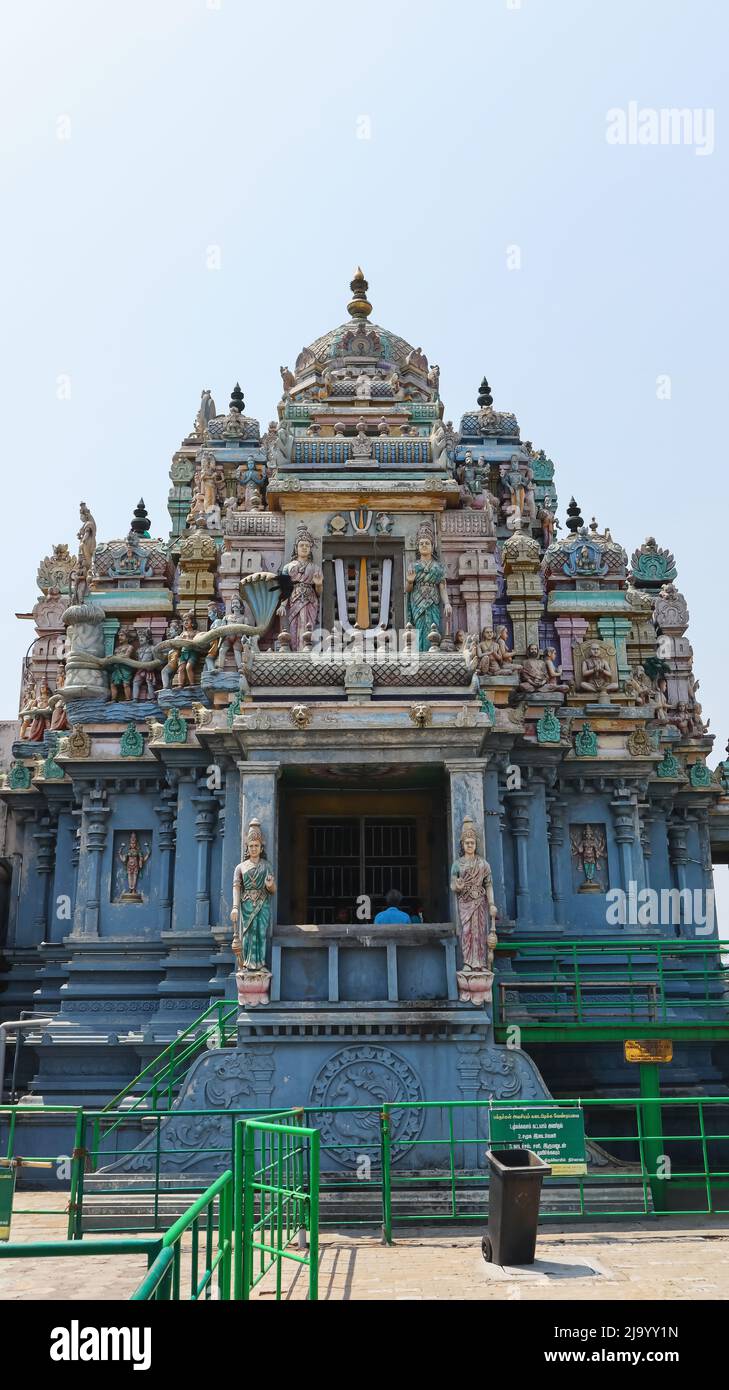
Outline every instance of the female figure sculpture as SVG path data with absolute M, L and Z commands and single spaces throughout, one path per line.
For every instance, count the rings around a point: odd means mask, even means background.
M 434 556 L 433 533 L 429 526 L 422 526 L 418 534 L 418 547 L 419 559 L 407 570 L 405 587 L 408 594 L 408 618 L 417 630 L 419 651 L 429 651 L 428 635 L 433 625 L 442 633 L 443 629 L 441 621 L 441 602 L 446 626 L 453 610 L 448 598 L 445 569 Z
M 233 926 L 233 949 L 242 971 L 261 971 L 266 969 L 267 939 L 271 916 L 270 898 L 275 891 L 275 882 L 266 858 L 259 820 L 253 819 L 250 823 L 246 837 L 246 858 L 235 868 L 233 880 L 233 905 L 231 913 L 231 922 Z
M 495 902 L 490 864 L 477 853 L 478 842 L 475 824 L 469 817 L 462 824 L 460 843 L 460 857 L 453 863 L 451 871 L 451 887 L 457 900 L 463 968 L 457 975 L 460 997 L 474 1003 L 482 1003 L 490 992 L 493 955 L 497 942 L 495 927 L 498 912 Z
M 289 598 L 280 606 L 279 615 L 286 620 L 291 639 L 292 650 L 300 651 L 303 635 L 307 627 L 316 628 L 319 608 L 319 598 L 323 585 L 323 575 L 313 562 L 313 537 L 304 525 L 298 529 L 291 561 L 282 568 L 293 582 L 293 589 Z

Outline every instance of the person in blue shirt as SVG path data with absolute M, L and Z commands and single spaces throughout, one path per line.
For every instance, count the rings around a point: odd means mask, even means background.
M 374 919 L 375 924 L 410 923 L 410 915 L 401 909 L 402 895 L 397 889 L 392 889 L 387 893 L 385 901 L 387 905 L 385 909 L 377 914 Z

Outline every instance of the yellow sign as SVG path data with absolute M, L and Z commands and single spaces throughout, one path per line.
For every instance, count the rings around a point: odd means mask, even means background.
M 627 1062 L 636 1063 L 667 1063 L 673 1060 L 673 1044 L 671 1039 L 634 1039 L 624 1041 L 624 1057 Z

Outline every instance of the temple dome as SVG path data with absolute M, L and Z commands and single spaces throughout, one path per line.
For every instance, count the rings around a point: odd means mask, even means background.
M 366 297 L 368 285 L 359 266 L 351 282 L 353 298 L 347 306 L 351 316 L 348 322 L 330 330 L 302 349 L 295 362 L 295 376 L 297 381 L 317 367 L 321 370 L 334 362 L 341 363 L 366 361 L 399 370 L 411 369 L 419 373 L 427 373 L 428 361 L 424 353 L 390 330 L 369 322 L 372 307 Z

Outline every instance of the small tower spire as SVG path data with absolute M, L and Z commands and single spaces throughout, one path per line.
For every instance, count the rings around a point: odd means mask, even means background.
M 489 385 L 485 375 L 478 390 L 477 402 L 480 407 L 490 409 L 493 405 L 493 399 Z
M 567 529 L 574 535 L 584 527 L 584 522 L 578 505 L 572 496 L 567 509 Z
M 135 509 L 130 528 L 131 533 L 144 537 L 149 535 L 150 520 L 146 511 L 144 500 L 141 498 Z
M 372 312 L 372 306 L 367 297 L 368 283 L 365 278 L 362 269 L 358 266 L 355 270 L 350 286 L 353 296 L 347 307 L 350 317 L 364 322 Z
M 245 409 L 244 395 L 239 383 L 237 382 L 232 390 L 229 405 L 229 410 L 237 409 L 242 415 Z

